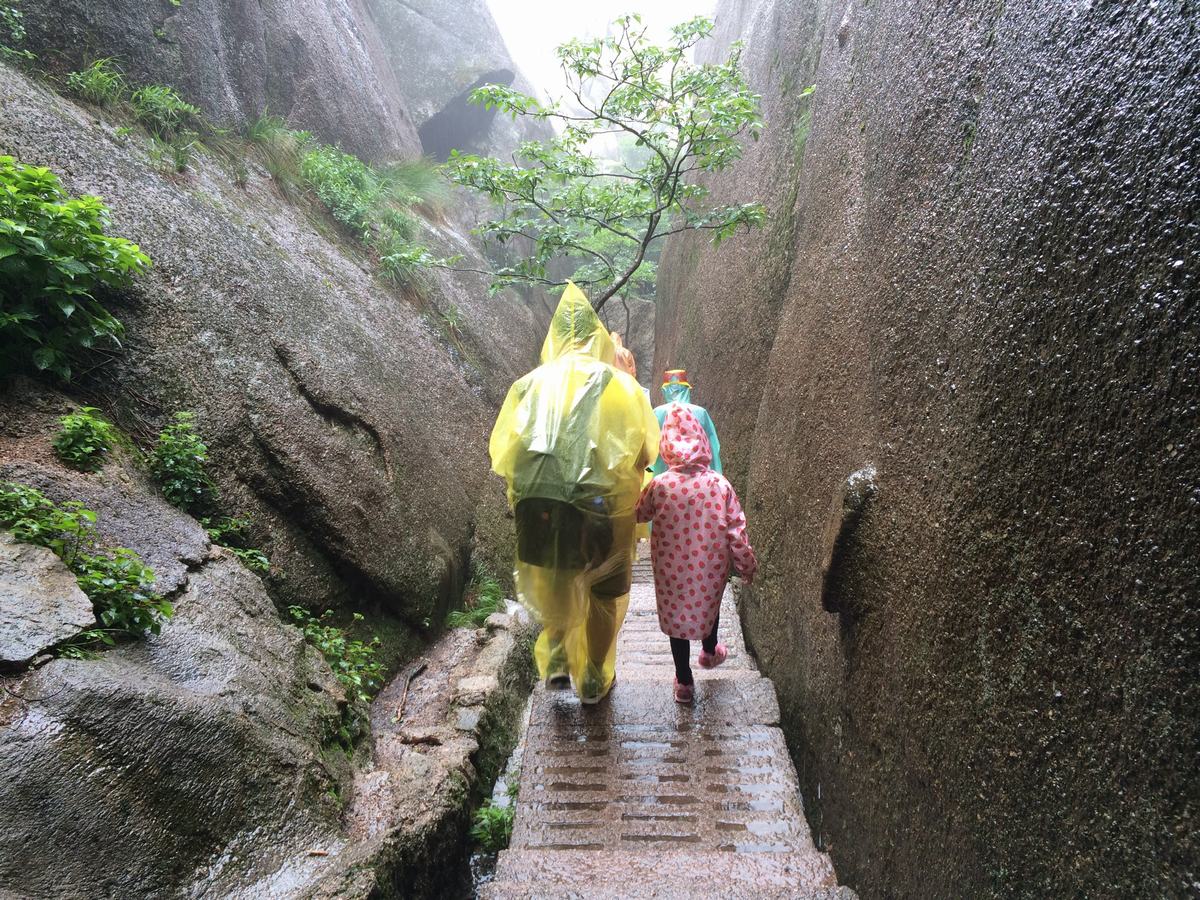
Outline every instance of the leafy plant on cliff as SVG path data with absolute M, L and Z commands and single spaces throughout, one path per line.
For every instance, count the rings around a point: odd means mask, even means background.
M 95 349 L 120 346 L 123 328 L 94 295 L 103 289 L 123 288 L 151 264 L 135 243 L 105 234 L 110 224 L 108 209 L 97 196 L 68 197 L 56 175 L 48 169 L 21 164 L 12 157 L 0 155 L 0 374 L 23 370 L 48 371 L 66 382 Z
M 135 91 L 130 98 L 135 116 L 144 126 L 160 139 L 171 141 L 185 131 L 196 131 L 201 123 L 201 109 L 184 101 L 172 87 L 161 85 L 147 85 Z
M 249 520 L 232 517 L 219 517 L 214 519 L 203 518 L 199 521 L 205 529 L 211 541 L 232 551 L 248 569 L 259 574 L 266 574 L 270 568 L 270 560 L 261 550 L 252 546 L 248 534 L 252 525 Z
M 571 262 L 575 283 L 591 287 L 597 310 L 641 276 L 652 247 L 670 235 L 691 231 L 711 233 L 714 245 L 741 229 L 763 225 L 767 210 L 758 202 L 715 206 L 694 176 L 724 170 L 740 158 L 742 136 L 758 137 L 764 125 L 759 116 L 759 97 L 751 91 L 740 69 L 741 45 L 734 44 L 724 63 L 697 65 L 688 60 L 694 46 L 713 33 L 712 21 L 699 17 L 675 26 L 665 46 L 652 44 L 638 15 L 618 19 L 606 38 L 570 40 L 557 51 L 566 80 L 567 99 L 545 103 L 504 85 L 487 84 L 473 92 L 471 101 L 512 116 L 554 123 L 560 127 L 552 139 L 522 142 L 511 160 L 453 152 L 445 168 L 452 181 L 489 197 L 498 213 L 476 230 L 507 248 L 526 240 L 533 251 L 520 251 L 521 258 L 490 271 L 493 291 L 515 283 L 562 285 L 566 279 L 551 274 L 550 263 Z M 614 135 L 632 137 L 634 147 L 613 165 L 603 164 L 596 151 L 597 143 Z M 422 265 L 456 268 L 457 259 L 419 258 Z
M 119 547 L 106 552 L 98 549 L 94 531 L 96 514 L 75 500 L 58 505 L 33 487 L 4 481 L 0 486 L 0 527 L 11 531 L 17 540 L 50 548 L 76 576 L 79 586 L 92 602 L 97 617 L 104 627 L 86 632 L 69 655 L 79 655 L 91 643 L 113 644 L 112 633 L 140 637 L 147 633 L 159 634 L 162 626 L 174 613 L 172 605 L 153 590 L 154 574 L 133 550 Z
M 498 805 L 489 798 L 475 812 L 470 833 L 473 840 L 482 852 L 497 853 L 507 848 L 511 840 L 515 815 L 515 804 L 510 800 L 506 805 Z
M 180 411 L 175 413 L 171 424 L 161 431 L 151 454 L 150 468 L 168 502 L 187 512 L 195 513 L 209 511 L 217 499 L 216 487 L 206 470 L 208 459 L 208 448 L 196 432 L 193 413 Z
M 88 405 L 60 419 L 60 430 L 53 442 L 53 447 L 58 457 L 66 464 L 82 471 L 94 471 L 99 468 L 107 454 L 112 448 L 117 439 L 116 429 L 113 425 L 98 415 L 99 410 Z
M 19 0 L 0 0 L 0 60 L 11 62 L 19 62 L 31 60 L 35 57 L 30 51 L 22 49 L 18 46 L 24 41 L 25 35 L 23 20 L 23 15 L 19 8 Z
M 96 60 L 82 70 L 70 73 L 67 78 L 67 88 L 72 93 L 88 102 L 101 106 L 110 106 L 124 99 L 128 92 L 128 82 L 117 67 L 114 59 L 110 57 Z
M 365 731 L 367 718 L 366 707 L 383 682 L 383 665 L 377 657 L 381 641 L 376 636 L 369 642 L 352 639 L 344 629 L 328 623 L 333 614 L 329 609 L 319 619 L 301 606 L 288 606 L 288 613 L 302 631 L 306 641 L 320 651 L 346 693 L 347 703 L 337 730 L 336 739 L 346 750 L 351 750 L 357 739 Z M 354 622 L 362 622 L 365 618 L 356 612 L 353 616 Z
M 247 519 L 218 515 L 219 492 L 207 469 L 209 458 L 207 446 L 196 431 L 194 414 L 184 411 L 174 413 L 172 423 L 161 431 L 150 456 L 150 469 L 166 499 L 175 506 L 199 518 L 211 541 L 232 551 L 248 569 L 261 575 L 270 571 L 270 560 L 261 550 L 252 546 L 248 534 L 253 524 Z

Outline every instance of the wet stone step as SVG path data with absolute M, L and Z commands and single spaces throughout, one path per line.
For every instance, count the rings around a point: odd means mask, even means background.
M 838 885 L 829 857 L 815 849 L 804 815 L 798 782 L 778 721 L 779 709 L 772 681 L 762 677 L 745 647 L 731 590 L 723 597 L 719 638 L 731 649 L 728 661 L 716 670 L 699 669 L 693 644 L 692 667 L 696 682 L 694 705 L 675 704 L 672 691 L 674 668 L 668 640 L 659 627 L 649 566 L 636 566 L 629 608 L 618 642 L 617 681 L 608 697 L 596 706 L 583 706 L 571 691 L 535 690 L 524 740 L 521 785 L 510 849 L 501 854 L 494 879 L 480 894 L 486 898 L 689 898 L 701 896 L 838 900 L 855 896 Z
M 834 872 L 825 856 L 815 851 L 748 855 L 691 850 L 665 850 L 651 846 L 634 852 L 626 848 L 611 850 L 506 851 L 500 855 L 495 881 L 482 894 L 491 900 L 514 898 L 559 898 L 576 897 L 599 898 L 690 898 L 708 896 L 727 898 L 793 898 L 797 900 L 843 900 L 854 895 L 836 887 Z

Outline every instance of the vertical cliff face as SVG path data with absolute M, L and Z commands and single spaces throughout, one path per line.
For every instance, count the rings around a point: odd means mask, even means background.
M 765 563 L 760 583 L 743 597 L 747 633 L 779 690 L 814 821 L 845 880 L 866 896 L 1185 896 L 1198 876 L 1193 759 L 1197 738 L 1197 521 L 1197 459 L 1186 451 L 1196 425 L 1199 253 L 1193 212 L 1200 200 L 1196 22 L 1176 3 L 1133 10 L 1084 6 L 797 4 L 764 0 L 748 15 L 742 3 L 721 7 L 747 23 L 749 74 L 764 98 L 769 134 L 715 190 L 767 198 L 775 219 L 768 230 L 709 257 L 682 241 L 665 250 L 658 329 L 659 361 L 688 366 L 721 431 Z M 858 512 L 843 503 L 847 476 L 875 469 Z M 812 117 L 796 95 L 813 71 Z
M 119 3 L 96 3 L 89 0 L 30 0 L 22 4 L 28 27 L 28 46 L 38 51 L 40 64 L 56 72 L 77 69 L 97 58 L 113 57 L 136 83 L 168 83 L 218 123 L 240 127 L 267 111 L 369 160 L 411 157 L 421 152 L 418 135 L 366 0 L 244 3 L 236 0 L 201 0 L 172 4 L 158 0 L 135 0 Z

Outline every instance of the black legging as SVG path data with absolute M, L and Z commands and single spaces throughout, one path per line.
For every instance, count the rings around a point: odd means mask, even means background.
M 690 665 L 690 641 L 685 639 L 670 637 L 670 644 L 676 671 L 676 678 L 681 685 L 692 685 L 694 681 Z M 710 654 L 714 652 L 717 644 L 717 632 L 719 624 L 719 610 L 710 632 L 701 642 L 703 650 Z

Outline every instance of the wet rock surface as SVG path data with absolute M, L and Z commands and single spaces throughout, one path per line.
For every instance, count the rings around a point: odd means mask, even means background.
M 105 370 L 95 391 L 97 403 L 139 439 L 148 442 L 176 408 L 194 410 L 227 510 L 253 520 L 256 540 L 274 561 L 272 592 L 284 602 L 315 606 L 376 604 L 414 625 L 439 617 L 459 591 L 477 517 L 501 518 L 503 496 L 487 477 L 486 438 L 495 400 L 536 351 L 532 318 L 522 302 L 508 294 L 493 298 L 432 276 L 425 297 L 383 283 L 350 245 L 318 231 L 301 211 L 280 199 L 263 172 L 243 189 L 215 162 L 198 160 L 191 174 L 174 179 L 160 175 L 140 141 L 122 141 L 85 111 L 6 69 L 0 109 L 0 150 L 61 172 L 69 190 L 102 195 L 114 214 L 113 232 L 137 241 L 156 265 L 114 308 L 127 330 L 131 349 Z M 476 368 L 445 339 L 423 306 L 459 302 L 464 332 L 491 347 L 487 368 Z
M 0 532 L 0 668 L 23 666 L 41 652 L 95 624 L 91 601 L 78 587 L 74 574 L 48 549 L 18 542 L 5 532 Z
M 286 862 L 298 849 L 326 845 L 335 835 L 338 809 L 327 797 L 348 780 L 350 763 L 343 754 L 325 752 L 323 742 L 339 718 L 329 668 L 295 628 L 282 624 L 259 579 L 230 558 L 205 564 L 175 601 L 177 615 L 158 637 L 117 647 L 94 660 L 55 660 L 7 686 L 0 713 L 0 803 L 6 812 L 0 827 L 0 887 L 24 897 L 99 896 L 179 896 L 184 885 L 196 883 L 196 896 L 235 896 L 242 886 L 269 875 L 282 888 L 291 876 Z
M 120 3 L 95 3 L 88 0 L 31 0 L 22 4 L 27 26 L 27 46 L 39 54 L 39 64 L 61 72 L 79 69 L 96 59 L 113 57 L 136 85 L 165 84 L 178 90 L 187 101 L 200 106 L 216 124 L 241 128 L 267 113 L 286 118 L 293 128 L 304 128 L 369 160 L 410 158 L 420 153 L 420 144 L 366 0 L 241 3 L 201 0 L 169 5 L 158 0 L 130 0 Z
M 358 776 L 343 815 L 346 844 L 327 859 L 305 888 L 304 897 L 346 899 L 372 897 L 438 898 L 458 895 L 467 888 L 459 882 L 466 869 L 466 838 L 470 810 L 499 774 L 515 743 L 519 722 L 533 678 L 531 643 L 535 632 L 524 612 L 509 616 L 493 616 L 487 628 L 450 630 L 394 678 L 372 703 L 371 726 L 373 745 L 370 762 Z
M 1186 896 L 1197 879 L 1195 779 L 1198 656 L 1196 456 L 1185 452 L 1196 426 L 1199 249 L 1190 213 L 1200 202 L 1196 24 L 1177 3 L 1134 8 L 907 5 L 760 2 L 722 4 L 719 14 L 744 23 L 749 71 L 771 127 L 718 190 L 765 197 L 775 217 L 767 231 L 703 259 L 687 241 L 667 246 L 660 274 L 659 361 L 687 367 L 722 436 L 723 456 L 743 495 L 763 570 L 743 603 L 747 636 L 776 686 L 815 832 L 845 881 L 866 896 Z M 821 577 L 842 482 L 871 459 L 879 490 L 841 542 L 833 579 Z M 815 82 L 809 127 L 799 88 Z

